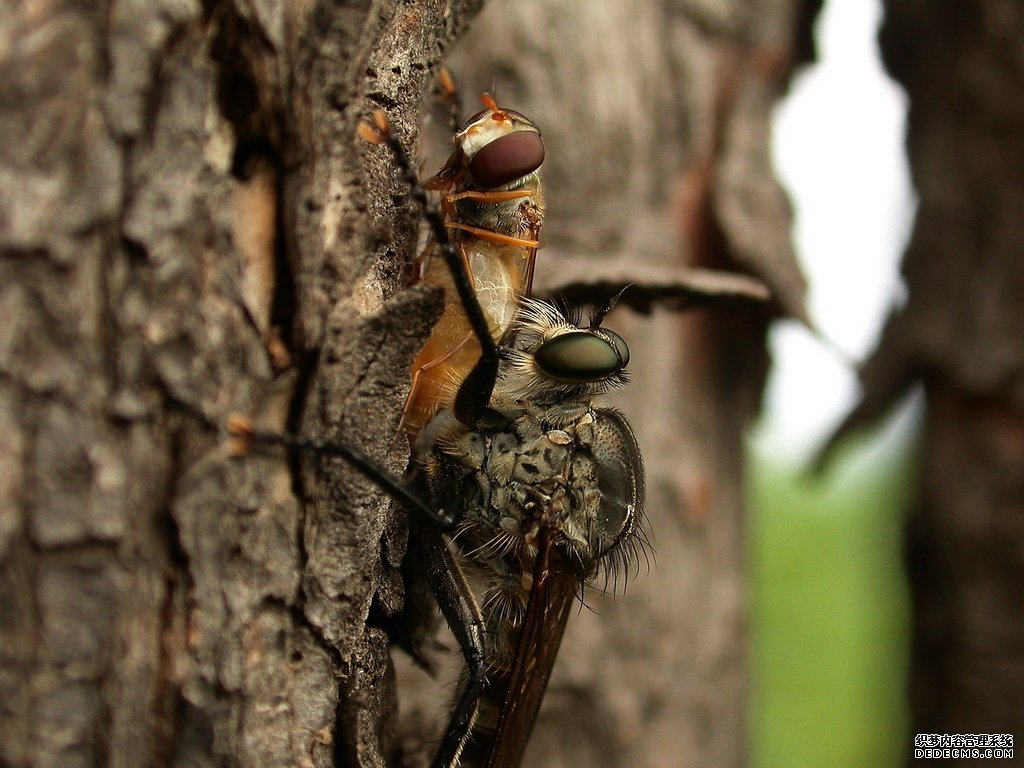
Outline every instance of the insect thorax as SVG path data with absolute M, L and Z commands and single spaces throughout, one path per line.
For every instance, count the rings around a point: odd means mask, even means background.
M 459 220 L 479 228 L 514 237 L 529 237 L 538 230 L 543 222 L 545 205 L 541 180 L 540 171 L 536 171 L 504 187 L 501 191 L 522 191 L 530 194 L 526 197 L 499 202 L 490 201 L 479 202 L 469 198 L 458 200 L 455 204 Z
M 454 539 L 480 575 L 483 591 L 481 599 L 485 622 L 492 634 L 489 664 L 502 666 L 510 649 L 502 634 L 514 633 L 526 610 L 537 551 L 538 534 L 544 526 L 576 582 L 582 585 L 610 562 L 606 555 L 627 545 L 638 526 L 643 494 L 642 465 L 632 430 L 617 411 L 577 402 L 543 406 L 518 403 L 514 408 L 494 410 L 472 431 L 445 410 L 430 426 L 432 444 L 423 462 L 434 503 L 457 514 L 459 521 Z

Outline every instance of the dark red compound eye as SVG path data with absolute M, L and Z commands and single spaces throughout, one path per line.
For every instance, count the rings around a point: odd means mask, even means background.
M 542 165 L 545 155 L 544 146 L 540 135 L 532 131 L 517 131 L 500 137 L 478 150 L 470 162 L 469 171 L 474 181 L 483 189 L 492 189 L 510 183 L 535 171 Z

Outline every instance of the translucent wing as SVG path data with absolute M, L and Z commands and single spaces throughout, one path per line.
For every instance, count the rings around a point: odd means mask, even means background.
M 518 768 L 537 717 L 560 645 L 569 614 L 578 594 L 579 582 L 569 571 L 551 542 L 555 532 L 550 529 L 542 529 L 540 544 L 527 611 L 516 647 L 513 664 L 508 678 L 494 684 L 504 684 L 504 696 L 486 765 L 490 768 Z

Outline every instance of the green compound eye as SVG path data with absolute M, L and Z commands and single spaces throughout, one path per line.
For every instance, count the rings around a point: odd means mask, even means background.
M 542 372 L 554 379 L 578 382 L 597 381 L 620 371 L 629 363 L 629 352 L 626 343 L 618 334 L 603 329 L 594 331 L 575 331 L 560 335 L 542 344 L 533 357 Z

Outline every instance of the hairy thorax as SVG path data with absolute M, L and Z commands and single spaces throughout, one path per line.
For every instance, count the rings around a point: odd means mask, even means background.
M 602 566 L 614 567 L 618 558 L 604 558 L 630 537 L 638 523 L 643 479 L 636 474 L 639 453 L 631 431 L 617 411 L 578 402 L 541 406 L 518 402 L 512 408 L 495 408 L 471 430 L 445 411 L 428 428 L 431 446 L 423 464 L 434 500 L 441 508 L 463 510 L 454 538 L 462 553 L 471 554 L 481 586 L 480 598 L 486 626 L 491 630 L 489 666 L 500 667 L 507 662 L 513 638 L 524 616 L 535 572 L 538 533 L 542 527 L 551 532 L 559 561 L 581 587 Z

